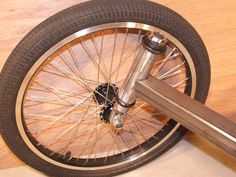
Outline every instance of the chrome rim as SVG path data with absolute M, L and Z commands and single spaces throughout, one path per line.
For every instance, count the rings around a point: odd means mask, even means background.
M 169 40 L 168 45 L 168 49 L 162 60 L 157 62 L 153 67 L 151 74 L 194 98 L 196 87 L 196 74 L 192 59 L 186 49 L 176 38 L 162 30 L 148 25 L 130 22 L 120 22 L 101 25 L 82 30 L 66 38 L 47 51 L 34 65 L 30 70 L 23 81 L 17 97 L 16 112 L 17 125 L 20 133 L 23 139 L 32 151 L 45 160 L 51 163 L 65 168 L 82 170 L 99 169 L 107 168 L 124 164 L 137 159 L 157 148 L 171 136 L 177 129 L 180 125 L 145 103 L 138 99 L 136 104 L 129 112 L 126 120 L 124 129 L 121 131 L 114 130 L 111 126 L 100 120 L 101 111 L 104 105 L 99 105 L 94 97 L 94 91 L 105 83 L 113 83 L 118 89 L 127 73 L 135 57 L 140 44 L 141 37 L 151 31 L 159 31 Z M 112 102 L 107 95 L 103 98 L 107 102 Z

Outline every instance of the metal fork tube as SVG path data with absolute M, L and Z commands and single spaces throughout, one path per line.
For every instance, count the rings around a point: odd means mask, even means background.
M 146 80 L 138 81 L 135 86 L 136 96 L 142 99 L 146 102 L 152 105 L 172 118 L 179 122 L 184 126 L 199 135 L 209 140 L 234 156 L 236 156 L 236 123 L 224 117 L 219 114 L 208 108 L 202 104 L 171 87 L 156 79 L 150 76 Z
M 114 125 L 115 128 L 120 128 L 123 126 L 122 119 L 126 114 L 130 107 L 134 105 L 136 97 L 134 88 L 136 81 L 145 79 L 148 77 L 151 70 L 153 66 L 155 61 L 162 58 L 164 53 L 165 53 L 166 47 L 166 40 L 162 34 L 158 33 L 153 33 L 153 34 L 146 36 L 142 38 L 142 44 L 139 48 L 138 50 L 138 54 L 135 59 L 134 63 L 133 63 L 129 72 L 123 84 L 119 89 L 119 93 L 117 97 L 116 102 L 113 107 L 109 118 L 109 122 Z
M 156 55 L 155 55 L 148 51 L 143 48 L 140 49 L 137 59 L 134 62 L 125 81 L 124 82 L 123 87 L 120 89 L 119 94 L 119 99 L 123 102 L 129 104 L 135 101 L 135 95 L 134 86 L 137 80 L 143 80 L 147 78 L 153 65 L 155 61 Z
M 138 55 L 131 68 L 122 86 L 119 91 L 118 98 L 121 103 L 128 105 L 134 103 L 136 98 L 134 88 L 136 81 L 141 80 L 147 78 L 150 72 L 150 70 L 154 63 L 156 58 L 157 58 L 156 55 L 155 55 L 141 47 L 139 51 Z M 110 122 L 117 128 L 123 127 L 122 126 L 122 118 L 126 113 L 129 109 L 129 107 L 124 106 L 120 104 L 116 103 L 114 106 L 110 116 Z

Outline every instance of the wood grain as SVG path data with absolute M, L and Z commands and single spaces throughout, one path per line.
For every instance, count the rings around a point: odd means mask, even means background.
M 207 104 L 210 108 L 232 120 L 236 121 L 236 69 L 236 20 L 236 0 L 207 0 L 203 1 L 195 0 L 184 0 L 180 1 L 170 0 L 154 0 L 154 1 L 162 4 L 176 11 L 189 21 L 196 29 L 204 40 L 209 53 L 212 71 L 212 75 L 211 86 Z M 57 12 L 67 7 L 85 1 L 83 0 L 39 0 L 41 1 L 33 0 L 24 1 L 26 0 L 1 0 L 0 5 L 0 71 L 8 56 L 15 46 L 32 28 L 45 19 Z M 7 168 L 20 165 L 22 164 L 11 155 L 8 149 L 4 150 L 4 143 L 0 141 L 1 154 L 0 159 L 0 168 Z

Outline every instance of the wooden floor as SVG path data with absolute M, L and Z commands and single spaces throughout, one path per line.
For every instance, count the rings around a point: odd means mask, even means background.
M 203 1 L 195 0 L 185 0 L 180 1 L 172 0 L 154 0 L 176 11 L 186 18 L 196 29 L 204 40 L 209 53 L 211 63 L 212 73 L 211 86 L 209 96 L 206 105 L 230 119 L 236 121 L 236 51 L 236 0 L 207 0 Z M 26 0 L 0 0 L 0 71 L 8 56 L 15 46 L 25 34 L 29 32 L 34 26 L 55 13 L 63 9 L 79 2 L 83 2 L 83 0 Z M 0 149 L 1 153 L 0 158 L 0 168 L 7 168 L 21 165 L 9 151 L 5 146 L 3 142 L 0 141 Z

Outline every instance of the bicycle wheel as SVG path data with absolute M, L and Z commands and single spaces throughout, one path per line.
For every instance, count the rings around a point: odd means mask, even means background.
M 120 130 L 115 129 L 108 123 L 109 111 L 114 103 L 117 94 L 136 56 L 143 36 L 155 31 L 161 33 L 168 39 L 166 51 L 163 55 L 163 59 L 156 62 L 151 71 L 152 75 L 182 92 L 203 103 L 208 93 L 210 77 L 210 68 L 207 52 L 201 39 L 192 26 L 176 13 L 167 8 L 152 2 L 141 0 L 101 0 L 86 2 L 67 9 L 51 17 L 31 31 L 17 46 L 8 59 L 2 71 L 0 82 L 0 110 L 1 132 L 4 139 L 13 152 L 23 161 L 29 165 L 43 172 L 53 176 L 113 176 L 137 168 L 162 154 L 178 141 L 187 130 L 172 119 L 141 100 L 137 98 L 136 103 L 129 111 L 124 121 L 124 127 Z

